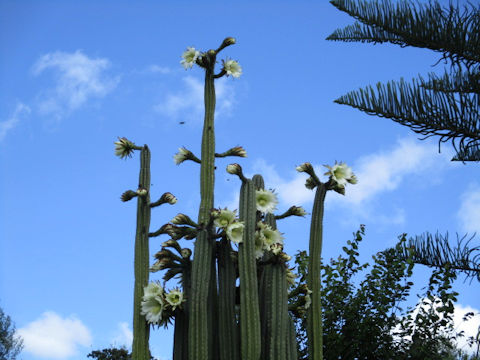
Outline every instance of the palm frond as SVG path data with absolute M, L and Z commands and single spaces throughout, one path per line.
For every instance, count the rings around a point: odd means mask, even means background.
M 441 82 L 434 78 L 426 80 L 419 76 L 419 80 L 414 79 L 411 84 L 404 81 L 402 77 L 401 81 L 391 81 L 385 84 L 378 83 L 375 88 L 371 86 L 347 93 L 334 101 L 339 104 L 349 105 L 371 115 L 388 118 L 396 122 L 409 127 L 415 132 L 426 137 L 439 136 L 439 143 L 451 141 L 457 153 L 456 157 L 463 161 L 479 161 L 479 158 L 464 159 L 461 154 L 475 155 L 475 152 L 468 152 L 472 147 L 480 142 L 480 109 L 479 94 L 466 92 L 455 93 L 451 91 L 437 91 L 433 88 L 442 86 L 452 89 L 459 84 L 445 76 Z
M 471 247 L 470 244 L 476 235 L 474 235 L 467 239 L 467 234 L 460 238 L 458 234 L 456 246 L 451 246 L 448 239 L 448 233 L 444 236 L 438 233 L 434 235 L 427 232 L 409 239 L 404 245 L 402 257 L 406 260 L 411 257 L 414 263 L 421 264 L 431 267 L 444 267 L 448 265 L 453 269 L 461 273 L 465 274 L 467 278 L 475 278 L 480 282 L 480 246 Z
M 446 8 L 436 1 L 431 1 L 427 4 L 418 3 L 416 7 L 413 2 L 404 0 L 397 3 L 388 0 L 378 1 L 364 1 L 359 3 L 353 0 L 330 0 L 331 4 L 355 18 L 358 22 L 343 29 L 337 29 L 326 40 L 372 42 L 377 43 L 388 42 L 404 46 L 411 46 L 430 49 L 442 53 L 444 58 L 448 58 L 454 62 L 463 61 L 467 64 L 480 61 L 480 6 L 476 7 L 470 3 L 462 8 L 451 3 Z

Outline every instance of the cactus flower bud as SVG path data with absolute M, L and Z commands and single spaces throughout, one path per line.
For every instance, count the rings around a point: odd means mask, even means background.
M 135 192 L 131 190 L 127 190 L 120 197 L 122 202 L 126 202 L 134 198 L 134 197 L 138 196 L 137 192 Z
M 243 174 L 242 169 L 240 165 L 236 163 L 228 165 L 226 169 L 228 173 L 232 174 L 233 175 L 238 175 Z
M 234 156 L 243 157 L 247 157 L 247 154 L 244 148 L 240 146 L 237 146 L 229 150 L 229 155 Z
M 160 201 L 162 203 L 168 203 L 173 205 L 174 204 L 177 202 L 177 198 L 172 194 L 170 192 L 166 192 L 161 196 Z
M 305 185 L 307 188 L 311 190 L 315 188 L 317 185 L 312 177 L 308 177 L 310 178 L 307 178 Z
M 136 192 L 138 196 L 142 196 L 142 197 L 147 195 L 148 192 L 147 189 L 143 188 L 138 188 L 137 192 Z
M 336 184 L 335 184 L 334 188 L 332 189 L 336 192 L 342 195 L 345 195 L 345 187 L 344 185 Z
M 297 277 L 295 273 L 292 272 L 293 268 L 287 268 L 286 271 L 286 278 L 287 282 L 290 286 L 294 286 L 295 285 L 295 281 L 296 277 Z
M 180 213 L 179 212 L 170 222 L 173 224 L 180 225 L 184 225 L 197 226 L 197 225 L 191 218 L 184 214 Z
M 192 253 L 191 249 L 187 248 L 183 248 L 181 251 L 181 254 L 182 258 L 186 259 L 190 258 L 190 257 Z
M 313 167 L 310 162 L 306 162 L 296 167 L 296 171 L 300 172 L 304 172 L 310 175 L 313 171 Z

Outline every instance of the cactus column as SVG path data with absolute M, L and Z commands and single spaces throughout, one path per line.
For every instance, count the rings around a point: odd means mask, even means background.
M 137 209 L 137 222 L 135 244 L 134 269 L 135 280 L 134 289 L 134 306 L 133 329 L 132 359 L 137 360 L 150 360 L 149 343 L 149 326 L 144 315 L 141 315 L 141 303 L 144 291 L 144 287 L 148 286 L 149 272 L 149 230 L 151 214 L 149 190 L 150 192 L 150 151 L 146 144 L 141 150 L 141 155 Z
M 312 302 L 307 313 L 307 332 L 310 357 L 310 360 L 323 360 L 323 329 L 322 320 L 321 297 L 321 258 L 323 235 L 323 225 L 324 203 L 327 189 L 325 185 L 318 181 L 317 185 L 312 214 L 310 233 L 308 270 L 307 279 L 307 286 L 312 292 L 311 296 Z
M 209 235 L 211 230 L 207 228 L 210 218 L 210 213 L 214 203 L 214 178 L 215 146 L 214 123 L 215 102 L 214 67 L 217 53 L 213 50 L 209 50 L 202 59 L 202 63 L 205 68 L 205 87 L 204 91 L 205 113 L 202 141 L 201 158 L 200 185 L 201 200 L 198 218 L 198 224 L 203 228 L 198 233 L 194 248 L 194 255 L 192 267 L 192 275 L 190 307 L 189 344 L 189 360 L 209 360 L 208 317 L 208 293 L 211 276 L 213 256 L 213 242 Z

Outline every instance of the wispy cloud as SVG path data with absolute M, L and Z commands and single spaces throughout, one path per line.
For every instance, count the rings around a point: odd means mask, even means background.
M 447 154 L 438 154 L 437 148 L 434 144 L 422 142 L 411 138 L 400 139 L 390 150 L 365 155 L 350 164 L 359 181 L 357 185 L 347 185 L 346 196 L 334 194 L 326 198 L 328 206 L 342 206 L 354 216 L 349 217 L 355 224 L 367 220 L 373 221 L 384 224 L 402 224 L 405 220 L 405 210 L 398 208 L 391 209 L 390 214 L 381 213 L 373 204 L 374 200 L 387 193 L 391 193 L 401 187 L 402 183 L 410 177 L 415 176 L 430 183 L 439 178 L 439 174 L 450 162 Z M 280 200 L 287 206 L 294 205 L 304 205 L 313 201 L 313 192 L 305 188 L 306 175 L 297 173 L 292 169 L 290 178 L 280 177 L 273 165 L 269 165 L 263 160 L 257 160 L 252 170 L 257 171 L 263 175 L 268 186 L 277 189 Z M 314 163 L 315 172 L 319 175 L 327 171 L 325 167 Z
M 39 75 L 48 69 L 52 70 L 54 74 L 56 83 L 54 87 L 44 92 L 40 97 L 39 112 L 43 114 L 52 115 L 61 118 L 85 104 L 91 98 L 102 98 L 114 89 L 117 85 L 119 81 L 119 76 L 114 77 L 106 74 L 106 70 L 110 67 L 110 61 L 105 58 L 90 58 L 79 50 L 73 53 L 68 53 L 59 51 L 46 54 L 40 57 L 32 68 L 34 75 Z
M 112 340 L 112 343 L 116 346 L 124 346 L 127 348 L 131 348 L 132 343 L 133 339 L 133 333 L 129 326 L 130 325 L 126 322 L 120 322 L 117 327 L 116 334 Z
M 4 121 L 0 122 L 0 142 L 6 137 L 7 133 L 17 125 L 21 121 L 22 117 L 26 116 L 31 113 L 30 107 L 22 103 L 18 103 L 15 108 L 12 114 Z
M 204 86 L 203 82 L 196 78 L 191 76 L 186 76 L 182 79 L 183 87 L 181 90 L 172 92 L 166 95 L 163 101 L 154 106 L 154 110 L 171 118 L 176 119 L 180 117 L 190 120 L 202 120 L 204 111 Z M 216 116 L 223 116 L 229 114 L 234 103 L 234 98 L 235 94 L 234 89 L 227 81 L 231 80 L 224 77 L 217 80 L 215 84 L 216 90 Z
M 40 318 L 19 329 L 18 334 L 24 339 L 24 351 L 28 352 L 38 357 L 52 359 L 66 359 L 77 354 L 78 346 L 82 346 L 86 347 L 91 345 L 92 339 L 89 329 L 79 319 L 72 315 L 68 317 L 63 318 L 54 312 L 49 311 L 42 314 Z
M 157 74 L 167 74 L 171 73 L 172 70 L 168 67 L 156 65 L 157 64 L 152 64 L 146 68 L 146 72 Z
M 471 184 L 465 192 L 461 196 L 461 203 L 460 208 L 457 214 L 459 220 L 464 231 L 469 232 L 480 234 L 480 184 Z

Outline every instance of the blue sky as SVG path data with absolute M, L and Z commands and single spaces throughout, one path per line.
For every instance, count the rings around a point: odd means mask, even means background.
M 237 44 L 224 50 L 221 57 L 235 58 L 244 69 L 240 79 L 224 78 L 217 81 L 216 139 L 218 152 L 241 144 L 249 153 L 246 159 L 219 159 L 216 183 L 216 206 L 235 206 L 239 180 L 223 171 L 228 163 L 239 161 L 247 174 L 263 173 L 267 187 L 275 188 L 280 197 L 279 213 L 296 204 L 310 212 L 314 193 L 304 188 L 305 175 L 295 173 L 295 166 L 308 160 L 323 173 L 322 165 L 344 160 L 352 167 L 360 182 L 347 188 L 345 198 L 332 192 L 327 195 L 323 258 L 335 257 L 360 224 L 366 224 L 366 236 L 359 250 L 365 262 L 376 252 L 394 244 L 401 233 L 413 235 L 428 231 L 471 233 L 480 231 L 480 184 L 477 164 L 451 163 L 452 150 L 447 143 L 439 155 L 436 139 L 421 141 L 406 127 L 333 103 L 334 99 L 349 91 L 381 81 L 413 77 L 433 71 L 443 71 L 442 65 L 433 66 L 440 56 L 423 49 L 328 42 L 324 40 L 332 31 L 353 21 L 325 1 L 204 2 L 108 1 L 0 1 L 0 104 L 0 306 L 13 318 L 26 343 L 20 359 L 84 359 L 91 350 L 131 342 L 135 202 L 121 204 L 119 197 L 124 190 L 137 188 L 139 155 L 126 161 L 114 157 L 114 141 L 123 135 L 139 145 L 148 144 L 152 152 L 152 198 L 170 190 L 179 200 L 176 205 L 157 208 L 152 215 L 152 230 L 159 227 L 181 212 L 196 218 L 199 201 L 199 167 L 192 162 L 176 166 L 172 157 L 182 145 L 199 155 L 203 107 L 203 73 L 198 67 L 186 72 L 180 65 L 181 55 L 188 45 L 204 51 L 218 46 L 227 35 L 237 38 Z M 308 246 L 309 217 L 302 219 L 285 219 L 279 226 L 286 239 L 286 251 L 291 254 Z M 464 283 L 462 278 L 455 285 L 460 294 L 457 307 L 462 314 L 467 308 L 479 309 L 478 282 Z M 171 358 L 172 331 L 154 330 L 150 346 L 154 355 L 164 360 Z M 425 284 L 429 271 L 419 266 L 415 271 L 416 291 Z M 151 254 L 159 250 L 164 238 L 151 239 Z M 466 329 L 472 332 L 479 324 L 478 316 Z

